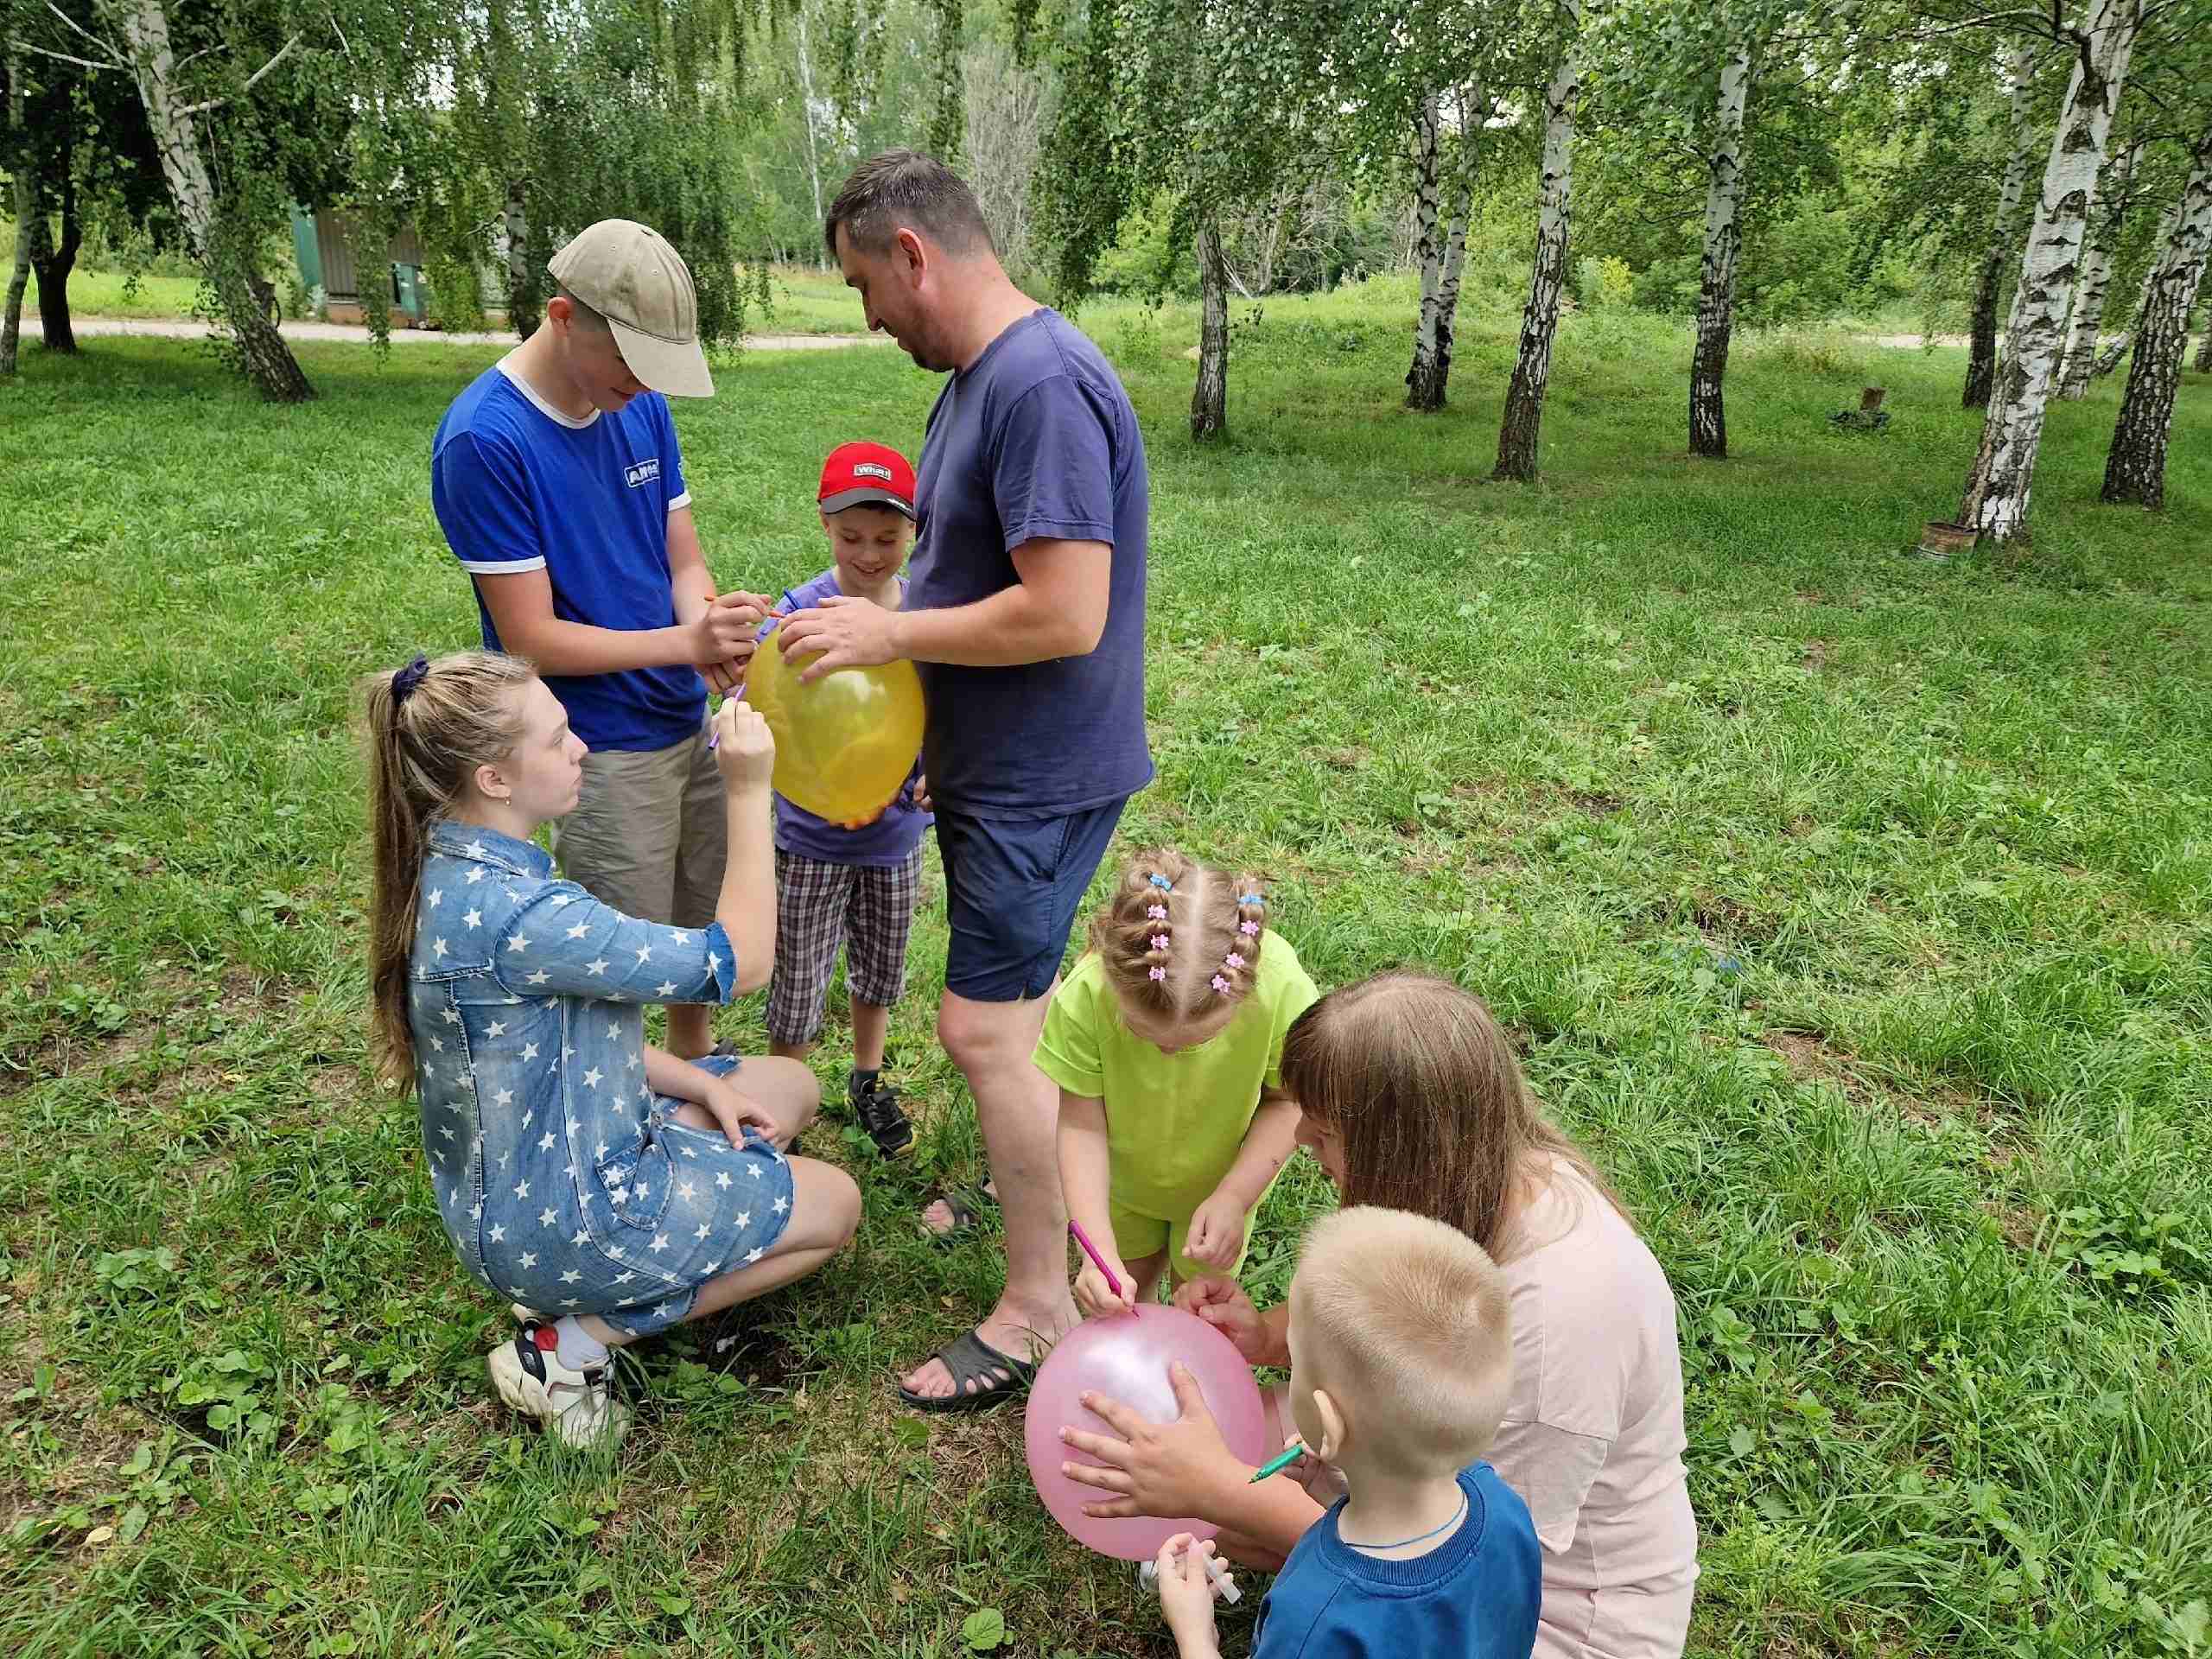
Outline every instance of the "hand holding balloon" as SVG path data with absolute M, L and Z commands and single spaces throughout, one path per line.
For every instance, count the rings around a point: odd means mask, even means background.
M 1088 1320 L 1062 1339 L 1041 1367 L 1031 1388 L 1025 1421 L 1025 1446 L 1033 1483 L 1053 1517 L 1077 1540 L 1102 1553 L 1135 1560 L 1155 1555 L 1166 1539 L 1183 1531 L 1210 1538 L 1215 1526 L 1199 1516 L 1216 1494 L 1241 1492 L 1251 1470 L 1270 1450 L 1261 1394 L 1249 1367 L 1224 1338 L 1190 1314 L 1147 1303 L 1127 1317 Z M 1124 1495 L 1100 1503 L 1101 1494 Z
M 918 677 L 911 663 L 854 669 L 818 678 L 800 675 L 783 648 L 756 652 L 749 666 L 746 696 L 759 709 L 776 737 L 774 787 L 785 798 L 835 824 L 871 818 L 894 799 L 914 766 L 923 736 L 924 712 Z M 800 613 L 778 625 L 779 637 L 797 627 L 807 613 Z

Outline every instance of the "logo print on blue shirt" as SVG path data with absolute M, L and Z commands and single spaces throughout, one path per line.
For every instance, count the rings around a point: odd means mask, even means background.
M 658 480 L 660 475 L 660 461 L 656 457 L 627 467 L 625 471 L 626 483 L 633 488 Z

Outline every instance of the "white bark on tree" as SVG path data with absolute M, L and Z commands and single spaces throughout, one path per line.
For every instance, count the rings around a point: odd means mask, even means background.
M 2129 325 L 2097 354 L 2091 372 L 2100 378 L 2113 372 L 2130 347 L 2151 299 L 2152 284 L 2158 272 L 2158 259 L 2155 251 L 2140 280 Z M 2183 200 L 2177 198 L 2164 213 L 2152 245 L 2154 251 L 2164 247 L 2173 233 Z
M 1744 161 L 1744 127 L 1750 79 L 1750 43 L 1740 37 L 1730 42 L 1721 69 L 1713 137 L 1689 404 L 1690 451 L 1699 456 L 1724 459 L 1727 453 L 1723 385 L 1731 339 L 1736 269 L 1741 245 L 1740 213 Z
M 1961 406 L 1986 408 L 1996 367 L 1997 309 L 2005 263 L 2017 254 L 2019 211 L 2033 155 L 2033 125 L 2030 116 L 2035 54 L 2024 47 L 2011 58 L 2007 78 L 2011 149 L 1992 223 L 1990 241 L 1979 276 L 1970 329 L 1970 355 Z
M 2208 130 L 2194 152 L 2192 172 L 2177 206 L 2172 230 L 2162 245 L 2136 330 L 2134 353 L 2110 448 L 2101 494 L 2107 502 L 2136 502 L 2152 509 L 2163 505 L 2164 474 L 2176 394 L 2187 345 L 2187 324 L 2212 252 L 2212 130 Z
M 815 110 L 815 99 L 805 5 L 795 6 L 797 58 L 806 145 L 806 155 L 813 208 L 813 223 L 817 226 L 823 223 L 824 217 Z M 816 246 L 817 269 L 827 269 L 827 247 L 817 239 Z
M 2108 205 L 2083 257 L 2058 375 L 2057 396 L 2076 401 L 2086 395 L 2097 359 L 2101 326 L 2112 272 L 2112 256 L 2130 204 L 2130 181 L 2142 146 L 2139 141 L 2122 152 L 2113 168 L 2110 187 L 2099 191 Z
M 1567 0 L 1561 10 L 1562 36 L 1556 70 L 1545 94 L 1546 123 L 1538 201 L 1538 232 L 1516 356 L 1502 417 L 1495 479 L 1534 481 L 1539 472 L 1539 441 L 1550 364 L 1571 240 L 1571 166 L 1576 99 L 1580 86 L 1580 60 L 1575 36 L 1580 0 Z
M 110 0 L 128 47 L 128 57 L 167 184 L 193 254 L 207 272 L 235 339 L 245 374 L 267 399 L 283 402 L 305 401 L 314 392 L 276 328 L 253 297 L 247 262 L 225 243 L 214 186 L 192 122 L 192 115 L 210 105 L 183 103 L 163 0 Z M 250 86 L 289 53 L 294 41 L 289 41 L 245 83 Z
M 1229 351 L 1227 275 L 1218 226 L 1211 210 L 1205 210 L 1199 219 L 1196 238 L 1202 289 L 1202 315 L 1198 373 L 1192 403 L 1191 429 L 1193 440 L 1208 440 L 1225 431 L 1225 405 Z
M 1414 156 L 1416 236 L 1415 249 L 1421 272 L 1420 303 L 1413 357 L 1407 376 L 1408 407 L 1421 408 L 1419 387 L 1433 378 L 1445 250 L 1440 232 L 1441 115 L 1441 94 L 1432 94 L 1425 99 L 1416 122 Z
M 2087 213 L 2139 29 L 2143 0 L 2094 0 L 2086 29 L 2075 36 L 2078 48 L 2040 188 L 2008 321 L 2005 352 L 1955 523 L 1985 538 L 2002 541 L 2025 537 L 2031 483 L 2063 339 L 2067 303 L 2081 257 Z
M 1440 257 L 1437 260 L 1433 297 L 1427 291 L 1427 261 L 1424 262 L 1424 302 L 1421 329 L 1408 378 L 1408 407 L 1426 411 L 1440 410 L 1446 404 L 1467 233 L 1471 213 L 1474 172 L 1478 139 L 1491 111 L 1489 97 L 1479 82 L 1457 93 L 1460 130 L 1459 145 L 1450 182 L 1450 204 L 1443 232 Z M 1443 187 L 1439 180 L 1440 209 Z
M 17 373 L 22 304 L 32 264 L 33 226 L 37 222 L 36 193 L 30 167 L 19 162 L 13 174 L 13 207 L 16 227 L 14 262 L 6 290 L 4 313 L 0 315 L 0 376 Z M 12 56 L 8 62 L 9 79 L 8 123 L 13 145 L 21 145 L 24 124 L 24 87 L 22 59 Z

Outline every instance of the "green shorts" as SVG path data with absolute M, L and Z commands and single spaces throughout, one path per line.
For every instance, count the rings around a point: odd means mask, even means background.
M 1179 1281 L 1226 1273 L 1233 1277 L 1241 1268 L 1250 1245 L 1252 1219 L 1260 1205 L 1247 1213 L 1244 1242 L 1236 1262 L 1227 1270 L 1192 1259 L 1185 1251 L 1192 1213 L 1172 1221 L 1131 1210 L 1109 1192 L 1109 1216 L 1118 1252 L 1125 1263 L 1168 1249 L 1170 1269 Z

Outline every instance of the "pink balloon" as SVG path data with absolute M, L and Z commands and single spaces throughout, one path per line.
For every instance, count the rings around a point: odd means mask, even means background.
M 1115 1430 L 1079 1403 L 1085 1390 L 1109 1395 L 1152 1421 L 1171 1421 L 1181 1415 L 1168 1375 L 1169 1361 L 1180 1358 L 1192 1372 L 1228 1445 L 1239 1458 L 1257 1466 L 1270 1454 L 1261 1392 L 1248 1364 L 1226 1337 L 1197 1317 L 1168 1306 L 1147 1304 L 1127 1314 L 1085 1320 L 1060 1341 L 1041 1365 L 1030 1389 L 1024 1420 L 1028 1468 L 1038 1493 L 1056 1521 L 1077 1541 L 1106 1555 L 1133 1560 L 1153 1558 L 1168 1538 L 1182 1531 L 1211 1539 L 1217 1528 L 1193 1518 L 1097 1519 L 1083 1515 L 1084 1503 L 1109 1500 L 1114 1494 L 1068 1479 L 1061 1471 L 1062 1462 L 1087 1463 L 1092 1459 L 1059 1441 L 1064 1426 L 1111 1435 Z

